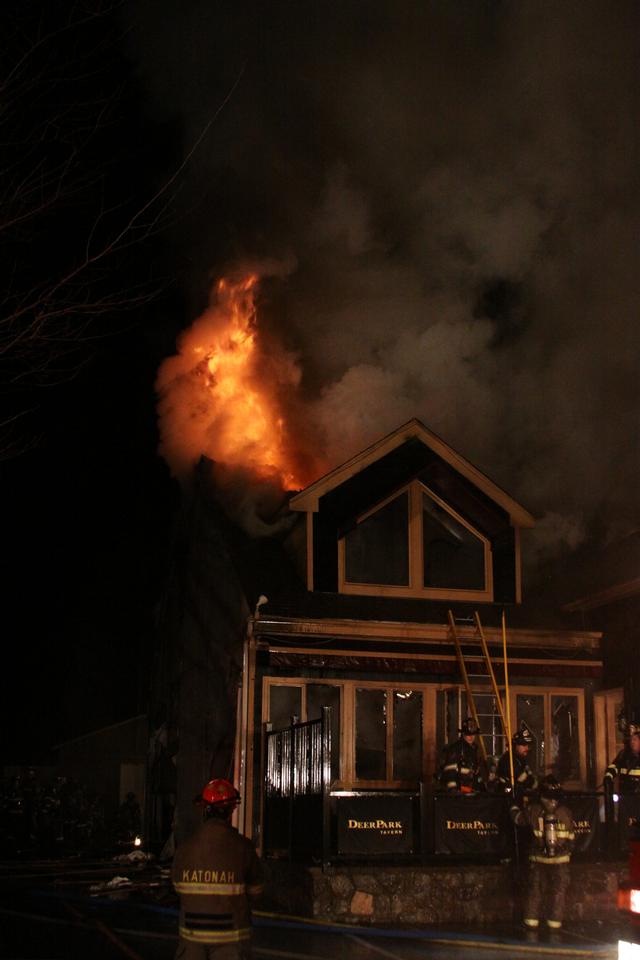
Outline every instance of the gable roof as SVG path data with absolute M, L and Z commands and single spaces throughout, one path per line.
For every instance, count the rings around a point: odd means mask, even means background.
M 413 438 L 418 439 L 442 459 L 505 510 L 509 515 L 514 527 L 534 527 L 535 521 L 529 512 L 515 501 L 503 490 L 435 434 L 428 430 L 422 422 L 414 418 L 325 475 L 291 498 L 289 508 L 296 511 L 318 511 L 320 498 L 363 470 L 368 466 Z

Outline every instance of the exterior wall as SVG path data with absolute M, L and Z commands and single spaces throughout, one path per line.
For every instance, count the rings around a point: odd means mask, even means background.
M 356 715 L 354 709 L 354 688 L 372 688 L 410 689 L 423 694 L 422 737 L 423 770 L 420 778 L 428 792 L 434 788 L 434 775 L 438 770 L 443 744 L 450 738 L 444 731 L 444 695 L 462 687 L 455 673 L 435 679 L 418 673 L 384 672 L 384 667 L 389 670 L 390 662 L 385 660 L 377 671 L 371 663 L 366 671 L 343 670 L 305 666 L 277 666 L 266 662 L 257 666 L 253 691 L 253 728 L 254 732 L 253 763 L 247 779 L 252 788 L 252 817 L 243 824 L 244 831 L 260 844 L 262 835 L 262 793 L 264 773 L 263 736 L 265 722 L 269 720 L 269 689 L 285 686 L 303 687 L 307 682 L 341 686 L 344 695 L 350 687 L 350 696 L 343 697 L 340 721 L 341 778 L 332 780 L 332 789 L 418 789 L 418 781 L 366 781 L 354 779 Z M 511 694 L 511 714 L 514 727 L 516 722 L 516 702 L 518 694 L 525 691 L 537 695 L 544 695 L 549 707 L 553 695 L 565 692 L 578 698 L 579 714 L 579 743 L 581 775 L 578 780 L 564 783 L 573 790 L 595 787 L 593 728 L 593 681 L 578 678 L 561 680 L 529 674 L 515 680 Z M 303 712 L 299 720 L 312 719 Z M 485 682 L 486 693 L 490 695 L 490 686 Z M 537 770 L 542 775 L 552 768 Z M 388 739 L 388 749 L 392 750 L 392 741 Z
M 424 728 L 423 751 L 425 762 L 422 779 L 428 782 L 437 770 L 440 753 L 447 739 L 441 721 L 443 707 L 438 698 L 438 694 L 455 689 L 463 689 L 458 676 L 454 673 L 437 678 L 414 672 L 404 673 L 370 669 L 359 673 L 353 670 L 325 669 L 321 670 L 293 665 L 268 668 L 257 671 L 255 698 L 255 728 L 262 730 L 269 717 L 268 701 L 264 696 L 266 684 L 299 686 L 307 682 L 363 688 L 369 687 L 410 688 L 424 693 Z M 579 697 L 580 721 L 579 735 L 580 743 L 581 775 L 572 787 L 593 785 L 594 779 L 593 720 L 592 695 L 595 682 L 578 678 L 571 680 L 554 677 L 541 677 L 530 674 L 512 678 L 510 704 L 512 723 L 516 726 L 516 703 L 518 695 L 526 691 L 537 694 L 559 693 L 566 691 Z M 341 729 L 348 731 L 355 722 L 353 708 L 347 713 L 343 705 Z M 476 679 L 474 686 L 477 695 L 482 688 L 488 696 L 492 692 L 487 680 L 481 686 Z
M 261 845 L 264 769 L 263 746 L 265 723 L 273 720 L 269 707 L 269 689 L 291 685 L 306 690 L 305 683 L 341 686 L 340 729 L 340 777 L 333 772 L 332 789 L 385 789 L 416 790 L 420 781 L 430 792 L 445 742 L 454 738 L 462 715 L 453 717 L 448 707 L 452 694 L 458 693 L 458 711 L 464 710 L 460 672 L 446 616 L 428 621 L 368 619 L 361 615 L 340 617 L 306 616 L 292 610 L 285 615 L 269 612 L 250 620 L 250 637 L 247 650 L 249 667 L 245 669 L 246 694 L 236 753 L 246 799 L 238 825 Z M 569 778 L 558 774 L 570 790 L 595 788 L 596 758 L 592 694 L 600 687 L 602 664 L 599 658 L 600 634 L 579 631 L 536 629 L 520 626 L 509 631 L 510 710 L 513 726 L 519 721 L 516 709 L 519 693 L 544 699 L 544 728 L 541 739 L 547 746 L 545 765 L 537 764 L 539 775 L 550 772 L 549 749 L 552 739 L 551 718 L 555 695 L 577 697 L 580 775 Z M 365 781 L 356 777 L 356 689 L 412 690 L 422 695 L 422 774 L 413 781 L 395 780 L 388 759 L 385 779 Z M 461 625 L 456 629 L 475 693 L 482 689 L 492 700 L 490 684 L 475 625 Z M 502 664 L 501 629 L 487 617 L 484 632 L 502 690 Z M 498 756 L 505 747 L 498 718 L 492 725 L 499 735 L 487 745 L 487 753 Z M 300 706 L 289 710 L 303 721 L 315 718 L 305 709 L 306 693 L 300 697 Z M 393 722 L 387 723 L 387 758 L 393 755 Z M 307 594 L 306 602 L 319 606 L 318 594 Z M 392 706 L 388 718 L 391 722 L 396 709 Z
M 346 866 L 329 868 L 324 872 L 318 867 L 305 868 L 277 861 L 265 861 L 267 908 L 287 914 L 349 924 L 376 923 L 424 926 L 435 924 L 485 924 L 519 919 L 522 880 L 514 876 L 512 864 L 421 867 Z M 572 880 L 566 912 L 572 920 L 617 921 L 616 894 L 618 883 L 628 874 L 626 864 L 594 863 L 572 865 Z
M 148 742 L 148 724 L 146 715 L 140 715 L 131 719 L 59 745 L 57 749 L 56 775 L 69 777 L 89 786 L 104 798 L 106 815 L 114 815 L 121 801 L 121 784 L 124 792 L 133 788 L 136 782 L 140 783 L 141 773 L 143 788 Z M 135 790 L 142 809 L 144 809 L 144 795 Z
M 603 652 L 605 665 L 605 686 L 609 688 L 613 687 L 624 686 L 629 690 L 631 702 L 629 706 L 640 710 L 640 667 L 636 653 L 640 639 L 640 596 L 635 596 L 623 599 L 584 613 L 583 617 L 593 629 L 603 630 L 604 636 Z

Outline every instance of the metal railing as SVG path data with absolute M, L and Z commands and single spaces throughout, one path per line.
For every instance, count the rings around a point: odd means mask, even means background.
M 264 835 L 264 850 L 266 855 L 285 855 L 292 860 L 294 848 L 297 856 L 310 856 L 325 859 L 325 846 L 329 833 L 327 796 L 330 788 L 331 772 L 331 707 L 323 707 L 321 718 L 298 724 L 293 717 L 291 726 L 280 731 L 265 730 L 265 770 L 263 823 Z

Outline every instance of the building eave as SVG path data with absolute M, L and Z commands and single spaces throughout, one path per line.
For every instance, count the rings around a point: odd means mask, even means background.
M 367 620 L 292 618 L 273 616 L 264 616 L 260 618 L 250 618 L 250 629 L 255 637 L 291 636 L 311 639 L 315 637 L 331 637 L 335 639 L 365 637 L 393 642 L 410 640 L 441 643 L 451 640 L 447 624 L 381 621 Z M 519 628 L 507 630 L 508 647 L 535 647 L 552 650 L 599 650 L 603 633 L 595 631 L 553 630 Z M 463 625 L 458 627 L 459 637 L 462 643 L 477 642 L 475 627 Z M 501 630 L 497 628 L 485 627 L 484 632 L 488 643 L 498 644 L 502 642 Z
M 414 418 L 393 432 L 384 437 L 325 475 L 291 498 L 289 505 L 291 510 L 303 512 L 318 512 L 321 497 L 360 472 L 371 464 L 411 439 L 417 438 L 501 507 L 509 514 L 513 527 L 534 527 L 535 521 L 531 514 L 484 474 L 431 431 L 420 421 Z
M 640 594 L 640 578 L 634 578 L 623 583 L 619 583 L 588 595 L 563 605 L 562 611 L 570 613 L 580 611 L 586 611 L 598 608 L 623 599 Z

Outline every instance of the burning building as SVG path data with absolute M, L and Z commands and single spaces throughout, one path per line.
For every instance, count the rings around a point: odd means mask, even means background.
M 439 802 L 437 775 L 442 747 L 456 737 L 462 720 L 474 709 L 480 724 L 487 771 L 508 745 L 501 713 L 506 707 L 513 730 L 525 722 L 534 737 L 530 759 L 537 774 L 553 772 L 578 799 L 595 789 L 607 738 L 595 733 L 612 724 L 602 696 L 601 632 L 584 630 L 571 613 L 550 608 L 523 597 L 522 554 L 534 519 L 527 510 L 420 421 L 411 420 L 327 473 L 313 455 L 292 443 L 284 411 L 300 377 L 294 357 L 266 358 L 255 329 L 254 277 L 218 286 L 218 300 L 183 338 L 178 355 L 165 363 L 159 378 L 163 452 L 177 474 L 187 478 L 176 551 L 179 558 L 163 615 L 165 644 L 155 685 L 166 705 L 155 726 L 173 746 L 171 760 L 177 773 L 177 833 L 188 830 L 197 816 L 191 801 L 210 776 L 233 776 L 243 795 L 237 824 L 268 856 L 327 861 L 353 856 L 399 858 L 461 852 L 460 837 L 472 853 L 502 853 L 504 801 L 487 795 L 482 809 L 458 811 Z M 593 796 L 585 816 L 585 844 L 595 842 L 598 816 Z M 271 511 L 272 524 L 265 523 L 265 501 Z

